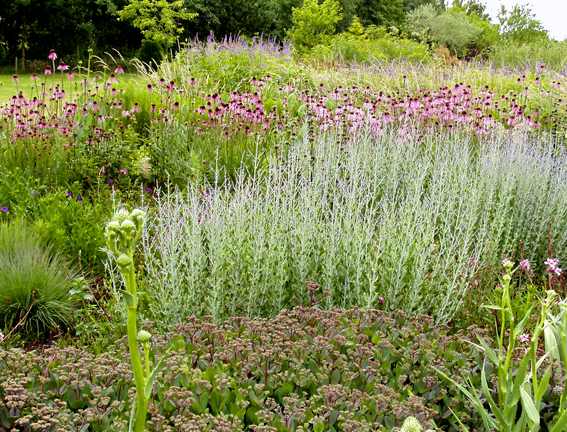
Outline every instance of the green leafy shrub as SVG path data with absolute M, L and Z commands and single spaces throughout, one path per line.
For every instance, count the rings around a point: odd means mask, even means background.
M 162 46 L 157 42 L 153 40 L 149 39 L 144 39 L 140 48 L 137 54 L 137 58 L 144 63 L 152 67 L 157 67 L 162 61 L 164 56 L 164 52 Z
M 31 230 L 20 224 L 0 223 L 0 327 L 10 330 L 17 326 L 16 332 L 27 338 L 35 337 L 40 338 L 45 337 L 48 333 L 71 325 L 75 300 L 69 296 L 70 282 L 77 273 L 63 261 L 61 257 L 42 247 L 39 239 Z
M 327 42 L 330 36 L 335 33 L 336 25 L 342 18 L 340 4 L 335 0 L 325 0 L 321 5 L 315 0 L 305 0 L 301 8 L 293 8 L 293 27 L 288 33 L 288 37 L 293 40 L 295 48 L 301 52 L 320 44 Z

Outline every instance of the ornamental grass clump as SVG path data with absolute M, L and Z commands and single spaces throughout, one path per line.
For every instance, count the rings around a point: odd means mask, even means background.
M 42 339 L 56 332 L 69 328 L 72 324 L 75 299 L 68 294 L 73 279 L 77 276 L 76 270 L 71 267 L 57 254 L 41 246 L 41 241 L 32 230 L 21 224 L 2 222 L 0 226 L 0 327 L 5 335 L 18 335 L 25 339 Z
M 136 209 L 130 213 L 124 208 L 116 213 L 113 220 L 106 225 L 106 244 L 110 253 L 116 260 L 118 268 L 124 279 L 126 290 L 121 292 L 127 308 L 127 322 L 128 344 L 136 388 L 137 402 L 132 408 L 129 426 L 129 431 L 141 432 L 145 429 L 146 415 L 148 408 L 148 400 L 152 392 L 155 377 L 163 365 L 161 360 L 150 374 L 150 365 L 149 342 L 152 334 L 145 330 L 137 331 L 137 306 L 138 298 L 133 254 L 140 239 L 146 215 L 143 211 Z M 138 343 L 142 344 L 145 356 L 145 368 L 143 367 L 139 352 Z

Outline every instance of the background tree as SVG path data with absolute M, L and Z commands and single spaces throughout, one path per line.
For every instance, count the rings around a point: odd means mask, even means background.
M 182 21 L 188 21 L 194 18 L 197 14 L 189 12 L 185 7 L 184 1 L 180 0 L 169 2 L 166 0 L 130 0 L 128 5 L 118 12 L 120 21 L 132 21 L 133 25 L 140 30 L 146 39 L 150 39 L 161 44 L 166 48 L 172 45 L 183 31 L 183 25 Z
M 341 8 L 337 0 L 326 0 L 320 6 L 316 0 L 305 0 L 301 8 L 293 8 L 292 17 L 293 27 L 288 33 L 288 38 L 293 39 L 296 49 L 302 51 L 327 42 L 336 31 L 337 23 L 342 19 Z
M 462 56 L 466 54 L 466 47 L 482 33 L 482 28 L 476 25 L 468 19 L 467 14 L 457 8 L 440 13 L 437 12 L 433 6 L 428 4 L 421 6 L 408 14 L 407 19 L 410 28 L 419 33 L 427 36 L 438 45 L 449 48 L 455 55 Z
M 365 26 L 375 25 L 376 26 L 393 26 L 400 27 L 405 20 L 404 0 L 359 0 L 356 13 L 361 23 Z
M 513 41 L 518 44 L 524 44 L 533 42 L 537 40 L 548 39 L 548 33 L 545 29 L 540 21 L 536 19 L 531 9 L 528 5 L 516 5 L 509 11 L 503 4 L 498 14 L 498 18 L 500 23 L 500 33 L 505 40 Z

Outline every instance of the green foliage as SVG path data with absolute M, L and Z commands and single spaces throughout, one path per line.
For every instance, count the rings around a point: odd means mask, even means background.
M 408 15 L 407 20 L 410 27 L 415 31 L 431 38 L 437 45 L 444 46 L 451 49 L 453 53 L 463 56 L 466 52 L 466 47 L 483 33 L 483 29 L 470 20 L 465 13 L 458 9 L 453 9 L 440 14 L 430 5 L 424 5 L 414 10 Z
M 356 13 L 361 22 L 365 26 L 373 25 L 380 26 L 394 26 L 399 27 L 404 23 L 405 19 L 403 0 L 358 0 Z
M 164 56 L 164 52 L 162 46 L 157 41 L 148 39 L 144 39 L 140 48 L 137 54 L 137 58 L 144 63 L 152 67 L 157 67 L 162 61 Z
M 498 43 L 500 39 L 498 25 L 493 25 L 484 10 L 484 5 L 476 2 L 476 0 L 470 0 L 469 3 L 462 4 L 458 2 L 454 3 L 450 11 L 466 13 L 469 22 L 483 31 L 466 45 L 466 53 L 468 57 L 477 56 L 481 54 L 488 54 L 494 45 Z
M 212 431 L 222 428 L 230 432 L 249 431 L 262 426 L 284 431 L 308 430 L 346 432 L 355 425 L 360 431 L 390 431 L 411 416 L 415 419 L 408 422 L 426 428 L 451 430 L 450 408 L 461 413 L 461 419 L 471 430 L 480 426 L 480 419 L 467 406 L 457 387 L 439 379 L 433 368 L 441 368 L 461 384 L 469 377 L 478 384 L 479 355 L 461 336 L 449 336 L 447 326 L 436 327 L 429 316 L 411 320 L 402 313 L 388 313 L 356 309 L 324 312 L 314 307 L 299 307 L 289 311 L 283 311 L 273 320 L 234 318 L 219 325 L 193 318 L 164 337 L 152 339 L 149 359 L 155 364 L 170 350 L 163 372 L 157 376 L 147 420 L 155 431 L 171 430 L 176 432 L 187 426 L 199 425 L 199 430 Z M 132 386 L 124 342 L 119 342 L 97 357 L 71 348 L 26 352 L 0 350 L 0 402 L 18 401 L 18 409 L 7 413 L 0 409 L 0 420 L 5 428 L 11 429 L 15 422 L 29 415 L 30 421 L 50 420 L 53 426 L 84 425 L 94 431 L 124 430 L 133 402 L 129 391 Z M 32 410 L 39 395 L 46 406 L 45 410 Z M 73 373 L 77 375 L 74 385 L 62 385 L 66 377 Z M 485 335 L 485 331 L 472 327 L 466 336 Z M 87 416 L 102 406 L 109 407 L 94 418 Z M 19 374 L 25 374 L 30 380 L 12 382 Z M 55 405 L 56 398 L 63 402 Z
M 311 50 L 308 56 L 309 60 L 322 61 L 329 64 L 354 61 L 368 64 L 385 61 L 400 60 L 416 63 L 425 63 L 431 57 L 427 46 L 414 41 L 389 35 L 384 28 L 371 28 L 366 32 L 357 36 L 351 31 L 334 36 L 330 40 L 328 45 L 318 45 Z M 351 30 L 359 31 L 355 27 Z
M 294 46 L 301 52 L 320 44 L 328 42 L 331 35 L 335 33 L 337 23 L 342 19 L 342 15 L 340 5 L 337 0 L 325 0 L 320 6 L 316 0 L 305 0 L 301 8 L 293 8 L 293 27 L 288 33 L 288 37 L 294 41 Z
M 131 20 L 136 28 L 140 29 L 145 38 L 152 40 L 166 47 L 166 48 L 172 45 L 183 31 L 183 21 L 188 21 L 195 18 L 196 14 L 188 12 L 185 8 L 184 1 L 180 0 L 170 2 L 167 0 L 129 0 L 128 5 L 118 12 L 120 20 L 126 21 Z
M 42 247 L 39 238 L 28 228 L 21 224 L 0 222 L 0 327 L 9 331 L 14 331 L 26 339 L 36 338 L 41 339 L 48 337 L 51 332 L 59 332 L 72 324 L 75 299 L 69 296 L 69 285 L 76 275 L 76 271 L 68 266 L 60 256 Z
M 505 39 L 493 47 L 489 57 L 496 67 L 511 67 L 525 71 L 538 72 L 539 64 L 542 64 L 554 71 L 561 72 L 567 63 L 567 41 L 559 42 L 542 38 L 529 43 L 520 43 Z
M 544 28 L 541 22 L 537 20 L 529 5 L 516 5 L 509 11 L 503 4 L 498 14 L 500 26 L 500 32 L 503 38 L 514 42 L 518 44 L 527 44 L 541 40 L 548 40 L 548 32 Z

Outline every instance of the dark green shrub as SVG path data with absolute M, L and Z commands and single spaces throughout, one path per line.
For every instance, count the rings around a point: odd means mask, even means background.
M 162 46 L 157 42 L 152 40 L 146 39 L 142 41 L 142 44 L 137 54 L 137 58 L 141 61 L 147 64 L 152 67 L 155 67 L 160 64 L 164 56 L 164 52 Z
M 69 295 L 70 280 L 75 276 L 75 272 L 57 254 L 52 254 L 50 250 L 42 248 L 40 240 L 30 229 L 19 223 L 5 223 L 0 223 L 0 326 L 8 331 L 17 326 L 14 331 L 26 338 L 41 338 L 46 336 L 49 331 L 54 331 L 61 327 L 68 327 L 72 321 L 74 301 Z

